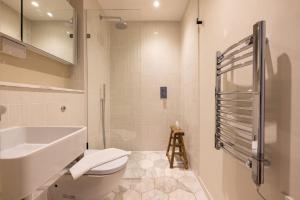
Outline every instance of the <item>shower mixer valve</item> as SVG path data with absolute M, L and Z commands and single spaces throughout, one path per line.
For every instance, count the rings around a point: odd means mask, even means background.
M 0 106 L 0 120 L 1 122 L 2 115 L 6 113 L 7 110 L 5 106 L 1 105 Z

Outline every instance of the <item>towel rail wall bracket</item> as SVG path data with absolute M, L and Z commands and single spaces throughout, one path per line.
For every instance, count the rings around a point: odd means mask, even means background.
M 265 51 L 267 39 L 266 38 L 266 25 L 265 21 L 260 21 L 253 25 L 253 34 L 243 39 L 229 47 L 224 52 L 218 51 L 216 57 L 216 71 L 215 104 L 216 113 L 215 120 L 215 147 L 218 151 L 222 149 L 241 162 L 247 167 L 252 170 L 252 178 L 255 184 L 258 186 L 264 183 L 264 167 L 270 165 L 270 161 L 266 160 L 264 150 L 265 102 Z M 242 68 L 251 67 L 252 67 L 252 88 L 245 91 L 226 91 L 223 81 L 223 76 L 228 73 L 232 73 Z

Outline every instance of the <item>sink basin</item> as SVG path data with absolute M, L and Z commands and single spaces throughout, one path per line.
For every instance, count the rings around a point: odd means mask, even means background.
M 86 127 L 17 127 L 15 128 L 4 129 L 0 130 L 0 200 L 19 200 L 27 197 L 46 182 L 52 177 L 57 174 L 78 157 L 84 153 L 86 142 Z

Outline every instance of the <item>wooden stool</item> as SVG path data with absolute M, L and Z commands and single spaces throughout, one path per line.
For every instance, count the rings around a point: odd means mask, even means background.
M 184 166 L 187 170 L 188 168 L 188 162 L 186 153 L 183 139 L 184 133 L 184 131 L 183 130 L 176 127 L 176 126 L 172 126 L 170 127 L 171 131 L 170 138 L 169 137 L 169 142 L 167 150 L 166 155 L 168 158 L 170 164 L 170 168 L 173 168 L 175 155 L 179 155 L 182 160 L 183 160 Z M 179 148 L 179 152 L 175 152 L 177 146 Z M 171 154 L 171 159 L 169 153 L 171 147 L 172 147 Z

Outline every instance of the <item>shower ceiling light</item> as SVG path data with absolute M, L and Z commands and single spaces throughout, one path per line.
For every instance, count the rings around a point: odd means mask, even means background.
M 39 7 L 39 5 L 36 1 L 32 1 L 31 4 L 35 7 Z
M 153 2 L 153 6 L 157 8 L 160 6 L 160 2 L 157 0 L 156 0 Z
M 51 12 L 47 12 L 47 14 L 49 17 L 53 17 L 53 14 Z

